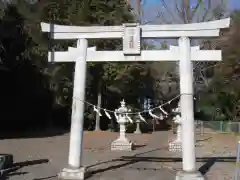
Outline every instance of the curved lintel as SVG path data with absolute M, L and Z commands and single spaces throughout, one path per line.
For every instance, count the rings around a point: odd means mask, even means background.
M 142 26 L 142 30 L 145 31 L 193 31 L 210 30 L 214 30 L 218 29 L 227 28 L 230 26 L 230 18 L 227 18 L 219 20 L 205 22 L 186 24 L 180 24 L 162 25 L 152 25 Z
M 213 21 L 197 23 L 187 24 L 181 24 L 161 25 L 143 25 L 139 27 L 141 27 L 143 31 L 193 31 L 208 30 L 212 30 L 217 29 L 226 28 L 230 26 L 230 18 L 226 18 L 226 19 L 217 20 Z M 85 33 L 106 32 L 118 32 L 122 31 L 122 26 L 81 26 L 83 27 L 77 26 L 58 25 L 41 22 L 41 28 L 43 32 L 64 33 Z

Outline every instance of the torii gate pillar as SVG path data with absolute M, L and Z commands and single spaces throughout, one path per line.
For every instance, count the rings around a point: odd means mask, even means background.
M 193 95 L 194 91 L 193 90 L 193 70 L 191 60 L 191 54 L 190 39 L 187 37 L 180 37 L 178 42 L 181 54 L 181 58 L 179 62 L 180 86 L 180 95 L 181 93 L 180 102 L 182 124 L 181 128 L 182 128 L 181 132 L 182 142 L 182 155 L 183 161 L 182 163 L 183 167 L 183 171 L 179 171 L 176 176 L 176 180 L 186 180 L 190 179 L 195 180 L 203 180 L 204 178 L 200 172 L 196 171 L 196 167 L 195 140 L 195 127 L 194 116 Z

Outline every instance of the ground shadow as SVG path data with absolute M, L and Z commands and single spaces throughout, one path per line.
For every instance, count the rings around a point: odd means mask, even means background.
M 207 141 L 213 138 L 211 137 L 206 138 L 197 140 L 196 139 L 197 144 L 199 142 L 201 142 Z
M 213 157 L 214 158 L 209 158 L 207 162 L 199 168 L 199 170 L 204 176 L 206 174 L 215 163 L 217 159 Z M 235 160 L 236 162 L 236 159 Z
M 89 166 L 86 168 L 90 168 L 101 165 L 101 164 L 105 164 L 117 161 L 121 161 L 122 160 L 121 156 L 120 158 L 112 159 L 107 161 L 99 162 L 95 164 Z M 145 154 L 156 151 L 163 149 L 161 148 L 157 148 L 155 149 L 154 149 L 147 151 L 139 153 L 136 154 L 131 157 L 136 156 L 137 156 Z
M 42 178 L 35 178 L 32 180 L 50 180 L 48 179 L 56 178 L 58 176 L 56 175 L 54 176 L 50 176 Z
M 137 157 L 136 155 L 134 156 L 123 156 L 119 158 L 110 160 L 108 161 L 99 163 L 95 165 L 90 166 L 87 168 L 91 169 L 91 167 L 99 165 L 106 163 L 117 162 L 125 162 L 120 164 L 115 165 L 111 165 L 105 168 L 98 169 L 90 171 L 91 174 L 90 177 L 99 173 L 102 173 L 108 171 L 117 169 L 130 165 L 140 162 L 182 162 L 182 158 L 164 157 Z M 219 162 L 228 162 L 235 163 L 236 161 L 236 157 L 232 157 L 234 156 L 230 157 L 207 157 L 197 158 L 196 161 L 199 162 L 205 162 L 205 164 L 199 168 L 199 170 L 204 176 L 214 164 L 214 163 Z M 153 170 L 157 170 L 159 169 L 155 169 Z M 146 168 L 145 168 L 146 170 L 148 169 Z
M 69 133 L 69 129 L 63 128 L 50 128 L 52 129 L 30 130 L 23 130 L 15 131 L 9 130 L 4 132 L 0 132 L 0 140 L 7 139 L 18 139 L 33 138 L 37 138 L 50 137 L 62 135 L 68 133 Z
M 121 157 L 122 161 L 134 160 L 138 160 L 142 162 L 182 162 L 182 158 L 165 157 L 145 157 L 129 156 L 123 156 Z M 208 162 L 210 158 L 211 159 L 215 159 L 215 162 L 236 162 L 236 156 L 231 156 L 227 157 L 202 157 L 196 158 L 196 161 L 199 162 Z
M 13 164 L 13 167 L 18 167 L 22 168 L 22 167 L 34 165 L 39 164 L 44 164 L 49 162 L 49 160 L 47 159 L 41 159 L 39 160 L 34 160 L 30 161 L 18 162 Z
M 4 180 L 9 179 L 9 177 L 17 175 L 21 175 L 28 174 L 28 172 L 16 172 L 23 167 L 35 165 L 40 164 L 48 163 L 50 161 L 47 159 L 40 159 L 38 160 L 26 161 L 22 162 L 12 163 L 14 164 L 10 167 L 6 169 L 1 170 L 1 175 L 0 180 Z
M 139 149 L 146 146 L 146 144 L 141 144 L 143 145 L 135 145 L 133 146 L 133 150 Z

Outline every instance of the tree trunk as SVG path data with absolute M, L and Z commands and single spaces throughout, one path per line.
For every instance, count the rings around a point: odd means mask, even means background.
M 102 86 L 101 80 L 100 79 L 98 86 L 98 92 L 97 107 L 99 111 L 100 111 L 102 100 L 101 86 Z M 96 113 L 96 120 L 95 127 L 95 131 L 100 131 L 101 130 L 100 127 L 100 117 L 98 113 Z

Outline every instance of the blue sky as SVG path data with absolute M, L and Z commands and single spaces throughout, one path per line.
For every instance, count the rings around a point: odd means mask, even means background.
M 156 19 L 156 12 L 159 12 L 159 8 L 161 8 L 161 0 L 142 0 L 142 2 L 144 9 L 144 13 L 143 18 L 147 23 L 149 19 L 150 22 L 155 20 L 153 19 Z M 237 9 L 239 9 L 240 11 L 240 0 L 226 0 L 227 3 L 228 1 L 228 8 L 232 10 Z M 173 3 L 179 0 L 165 0 L 166 3 L 170 3 L 169 7 L 170 6 L 171 8 L 171 2 Z M 191 0 L 192 3 L 193 1 L 193 7 L 197 1 L 198 0 Z M 135 7 L 135 0 L 132 0 L 133 4 L 133 7 Z M 220 1 L 221 3 L 221 0 L 216 0 L 213 2 L 218 3 Z M 173 44 L 175 45 L 174 42 Z M 157 42 L 156 40 L 155 42 Z
M 240 0 L 228 0 L 229 2 L 230 8 L 233 9 L 240 9 Z M 142 0 L 146 6 L 150 6 L 156 4 L 156 3 L 160 3 L 162 1 L 160 0 Z
M 230 0 L 230 7 L 234 9 L 235 8 L 236 9 L 240 9 L 240 0 Z
M 165 6 L 162 6 L 161 0 L 141 0 L 144 8 L 143 13 L 144 11 L 143 18 L 143 19 L 147 21 L 148 20 L 153 21 L 153 20 L 158 12 L 161 12 L 160 8 L 164 9 L 162 10 L 163 12 L 165 8 L 162 8 Z M 240 0 L 225 0 L 226 3 L 228 3 L 228 7 L 230 10 L 239 9 L 240 11 Z M 175 7 L 175 2 L 178 0 L 165 0 L 166 3 L 168 3 L 168 7 L 173 8 Z M 191 0 L 193 6 L 195 6 L 198 0 Z M 220 0 L 216 0 L 212 2 L 217 4 L 214 5 L 216 5 L 222 1 Z M 132 0 L 133 4 L 133 7 L 135 7 L 135 4 L 136 0 Z

